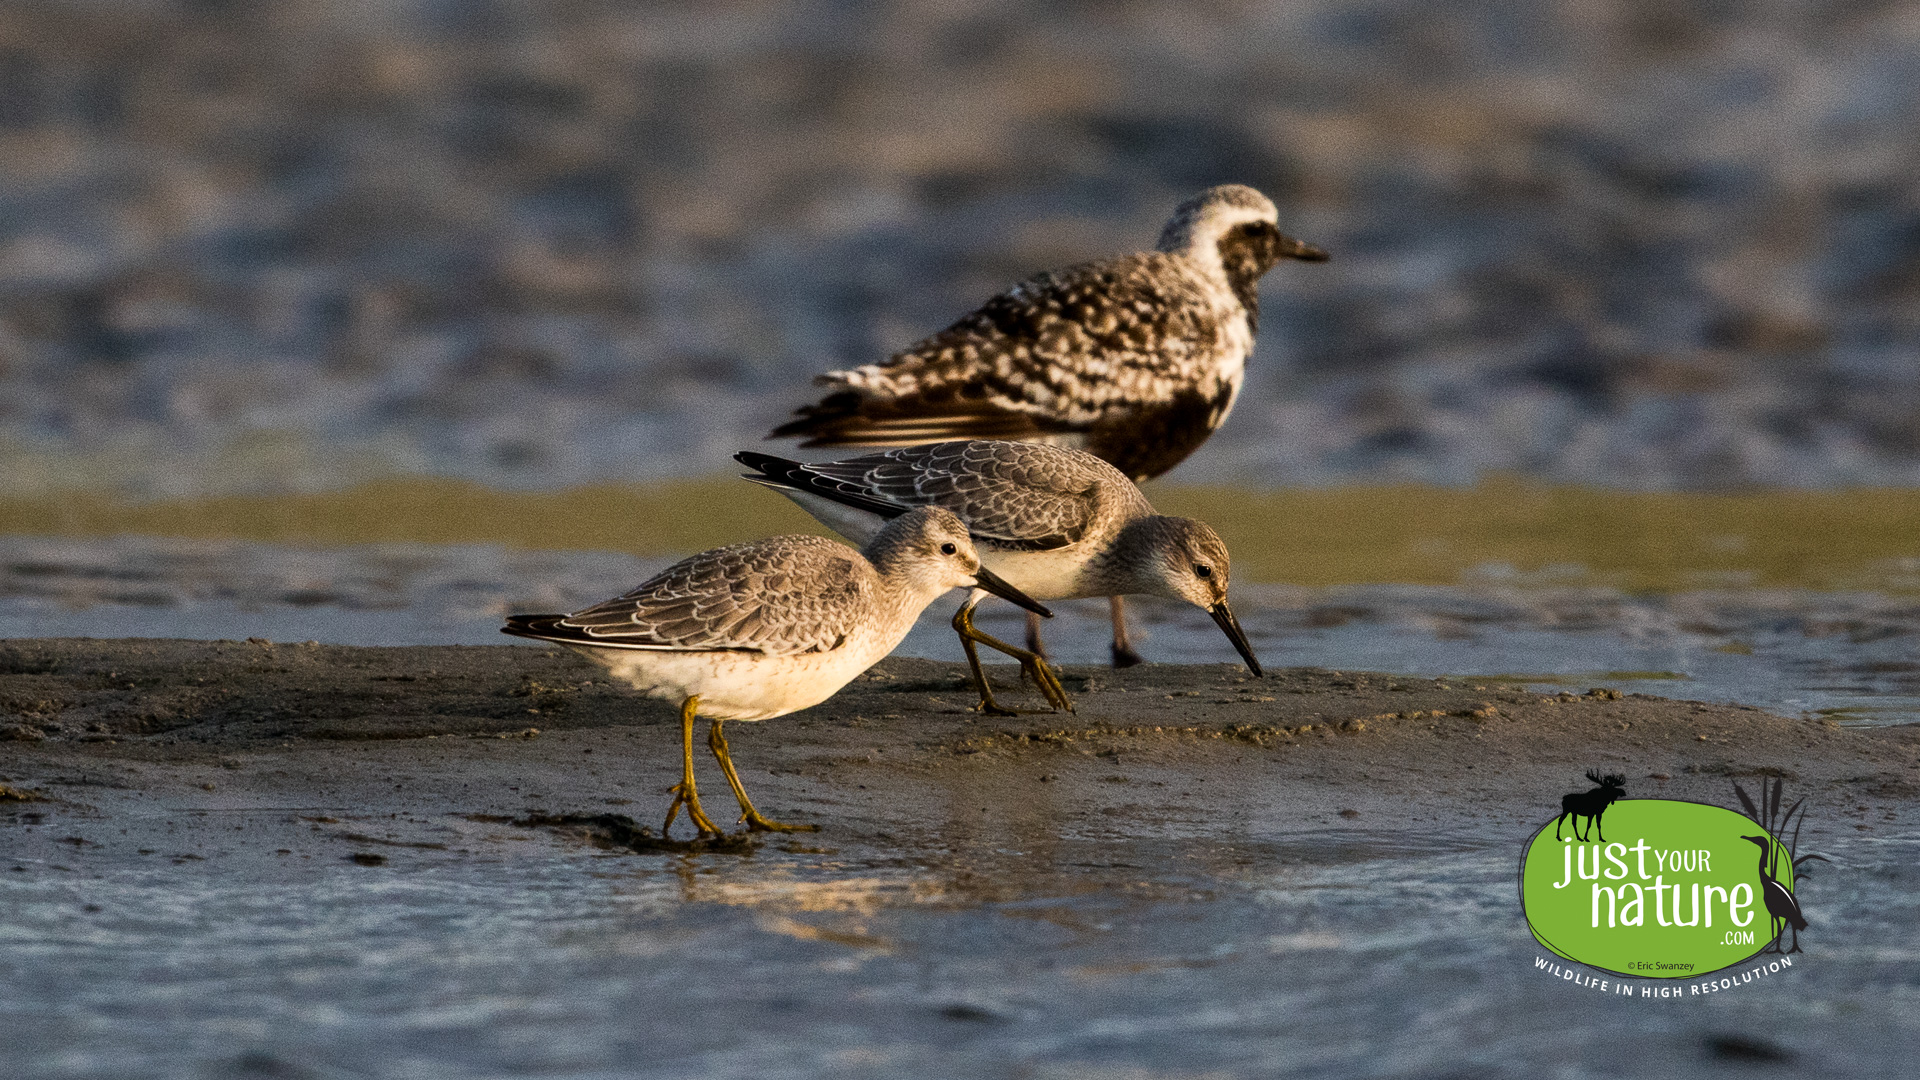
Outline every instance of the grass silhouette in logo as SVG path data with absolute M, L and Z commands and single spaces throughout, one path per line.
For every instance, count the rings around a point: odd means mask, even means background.
M 1781 814 L 1783 780 L 1775 778 L 1770 788 L 1762 784 L 1762 803 L 1758 807 L 1736 780 L 1732 785 L 1747 816 L 1763 828 L 1762 836 L 1741 836 L 1760 847 L 1758 867 L 1760 893 L 1771 920 L 1772 938 L 1766 952 L 1799 952 L 1798 935 L 1808 924 L 1792 891 L 1777 878 L 1783 856 L 1793 871 L 1796 886 L 1805 877 L 1799 870 L 1801 864 L 1814 860 L 1829 862 L 1824 856 L 1811 853 L 1802 857 L 1796 854 L 1800 828 L 1804 823 L 1804 796 Z M 1790 926 L 1793 931 L 1791 949 L 1782 949 L 1781 940 Z M 1778 839 L 1790 823 L 1793 827 L 1791 841 L 1783 842 Z
M 1584 775 L 1597 786 L 1585 792 L 1576 792 L 1565 795 L 1562 800 L 1562 813 L 1555 820 L 1555 839 L 1561 839 L 1561 824 L 1571 817 L 1576 838 L 1583 843 L 1588 841 L 1589 835 L 1581 834 L 1580 825 L 1582 817 L 1588 821 L 1588 834 L 1597 834 L 1598 842 L 1605 843 L 1601 820 L 1606 810 L 1611 804 L 1624 796 L 1624 776 L 1619 774 L 1600 775 L 1597 770 L 1589 770 Z

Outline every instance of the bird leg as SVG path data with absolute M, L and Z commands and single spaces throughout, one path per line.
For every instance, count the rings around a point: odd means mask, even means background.
M 778 832 L 817 831 L 820 826 L 813 824 L 795 825 L 773 821 L 764 817 L 755 809 L 747 795 L 729 756 L 727 742 L 722 733 L 722 721 L 716 718 L 711 721 L 708 746 L 718 761 L 729 784 L 741 808 L 743 820 L 749 831 L 774 831 Z
M 1127 632 L 1124 598 L 1118 595 L 1109 597 L 1113 635 L 1111 647 L 1112 666 L 1117 669 L 1130 667 L 1144 662 L 1144 658 L 1133 649 Z
M 978 630 L 972 623 L 972 612 L 985 594 L 976 591 L 968 597 L 954 617 L 952 624 L 962 641 L 976 686 L 983 698 L 976 709 L 984 714 L 1007 716 L 1018 715 L 1019 711 L 999 704 L 993 696 L 988 680 L 978 657 L 975 643 L 984 644 L 1020 661 L 1024 673 L 1033 680 L 1054 710 L 1074 711 L 1073 705 L 1044 659 L 1035 653 L 1012 646 Z
M 1041 639 L 1041 627 L 1042 619 L 1039 614 L 1028 611 L 1026 615 L 1026 641 L 1027 649 L 1043 659 L 1052 659 Z
M 697 694 L 686 698 L 682 708 L 683 778 L 680 784 L 671 789 L 674 798 L 662 827 L 662 836 L 665 837 L 681 806 L 686 805 L 689 819 L 699 831 L 701 837 L 723 835 L 723 831 L 704 814 L 698 799 L 693 766 L 693 732 L 699 699 Z

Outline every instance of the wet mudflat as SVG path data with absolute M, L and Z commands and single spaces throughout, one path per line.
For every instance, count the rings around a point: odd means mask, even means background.
M 1233 665 L 1068 670 L 1079 714 L 979 718 L 956 665 L 894 658 L 821 708 L 729 732 L 748 787 L 769 815 L 823 826 L 725 852 L 633 851 L 598 829 L 548 824 L 573 815 L 655 831 L 675 774 L 673 716 L 568 655 L 527 647 L 359 648 L 235 642 L 13 640 L 0 647 L 9 741 L 0 743 L 1 1030 L 22 1076 L 355 1076 L 886 1076 L 1539 1075 L 1681 1075 L 1775 1063 L 1799 1075 L 1900 1075 L 1915 1047 L 1920 730 L 1850 727 L 1729 706 L 1312 669 L 1252 681 Z M 1730 779 L 1780 775 L 1815 807 L 1800 846 L 1833 857 L 1801 891 L 1816 926 L 1794 968 L 1697 1003 L 1626 1000 L 1574 988 L 1537 971 L 1512 879 L 1522 843 L 1591 766 L 1626 773 L 1630 793 L 1730 802 Z M 728 820 L 726 787 L 702 763 L 709 810 Z

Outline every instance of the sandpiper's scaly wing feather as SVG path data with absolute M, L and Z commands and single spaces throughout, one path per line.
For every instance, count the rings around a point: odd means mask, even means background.
M 854 630 L 875 589 L 874 571 L 857 552 L 835 541 L 813 536 L 783 536 L 715 549 L 679 562 L 625 595 L 565 616 L 518 616 L 508 621 L 507 633 L 553 641 L 619 648 L 682 651 L 748 651 L 778 656 L 825 652 L 839 647 Z
M 1218 313 L 1197 280 L 1170 255 L 1154 251 L 1042 273 L 997 296 L 945 330 L 878 364 L 824 375 L 815 381 L 841 390 L 799 410 L 799 418 L 773 431 L 773 437 L 803 436 L 803 446 L 908 445 L 950 438 L 1021 439 L 1086 430 L 1105 419 L 1166 403 L 1193 389 L 1200 369 L 1211 363 L 1221 336 Z
M 735 458 L 759 471 L 766 482 L 810 492 L 837 502 L 890 517 L 916 506 L 938 505 L 958 515 L 978 542 L 1018 550 L 1049 550 L 1069 546 L 1084 537 L 1097 511 L 1097 494 L 1103 485 L 1138 496 L 1132 484 L 1111 466 L 1086 453 L 1038 444 L 973 440 L 904 448 L 832 462 L 803 464 L 752 452 L 741 452 Z

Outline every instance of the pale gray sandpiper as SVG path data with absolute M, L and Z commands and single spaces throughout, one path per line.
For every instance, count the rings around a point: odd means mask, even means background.
M 1109 462 L 1135 481 L 1161 476 L 1187 457 L 1228 417 L 1240 390 L 1258 326 L 1258 280 L 1281 259 L 1324 261 L 1325 251 L 1281 233 L 1276 206 L 1256 189 L 1222 184 L 1178 206 L 1154 250 L 1038 274 L 992 299 L 945 330 L 880 363 L 819 376 L 831 391 L 769 437 L 800 437 L 804 446 L 907 446 L 954 438 L 1010 439 L 1079 447 Z M 1126 637 L 1123 604 L 1113 599 L 1115 666 L 1139 662 Z M 1029 644 L 1038 650 L 1037 624 L 1029 622 Z
M 708 743 L 737 799 L 748 830 L 808 830 L 766 819 L 753 808 L 730 758 L 722 730 L 723 721 L 771 719 L 822 702 L 897 646 L 931 600 L 956 587 L 984 590 L 1044 616 L 1050 612 L 984 567 L 963 523 L 949 511 L 931 506 L 895 518 L 866 537 L 861 552 L 820 536 L 782 536 L 714 549 L 678 562 L 630 592 L 573 614 L 511 615 L 503 633 L 562 644 L 595 660 L 645 694 L 680 704 L 683 771 L 662 831 L 668 830 L 682 805 L 702 836 L 722 833 L 700 808 L 693 770 L 693 730 L 697 714 L 711 718 Z
M 1228 603 L 1229 553 L 1218 535 L 1201 521 L 1158 515 L 1136 485 L 1111 465 L 1084 451 L 1031 443 L 971 439 L 904 448 L 834 462 L 802 463 L 745 450 L 735 458 L 756 471 L 744 478 L 781 492 L 831 528 L 858 542 L 877 534 L 900 515 L 931 504 L 953 512 L 964 521 L 984 564 L 1022 592 L 1043 600 L 1142 593 L 1184 600 L 1207 610 L 1257 677 L 1262 671 Z M 982 698 L 982 711 L 1008 713 L 993 697 L 974 648 L 975 641 L 1014 656 L 1056 707 L 1072 708 L 1041 657 L 988 636 L 972 627 L 971 611 L 985 594 L 975 591 L 954 618 Z

